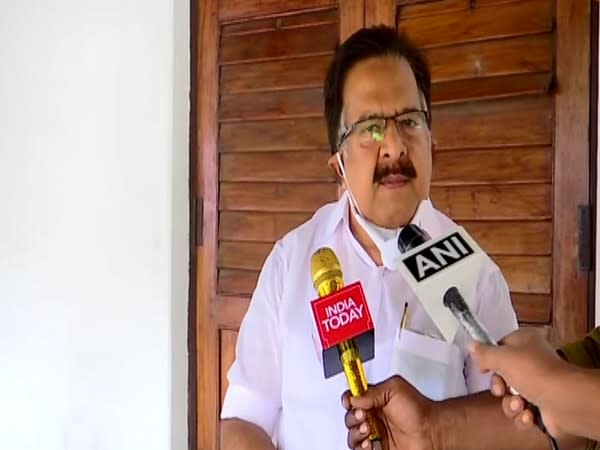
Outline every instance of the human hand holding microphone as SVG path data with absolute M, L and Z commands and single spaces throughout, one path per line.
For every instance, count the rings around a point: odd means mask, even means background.
M 471 344 L 471 355 L 482 370 L 494 372 L 491 390 L 496 397 L 503 397 L 503 411 L 507 417 L 513 419 L 517 428 L 524 430 L 536 425 L 535 413 L 539 413 L 550 435 L 560 437 L 563 433 L 561 424 L 567 423 L 569 414 L 563 414 L 564 410 L 568 411 L 569 391 L 553 388 L 553 386 L 567 384 L 563 382 L 568 379 L 573 367 L 559 357 L 555 350 L 546 339 L 544 330 L 528 328 L 516 331 L 500 341 L 498 346 L 476 341 Z M 531 410 L 529 402 L 525 398 L 537 405 L 537 409 Z

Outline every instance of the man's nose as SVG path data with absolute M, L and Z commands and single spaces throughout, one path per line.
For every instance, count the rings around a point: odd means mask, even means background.
M 402 156 L 407 156 L 408 150 L 404 141 L 393 120 L 389 120 L 386 127 L 384 139 L 380 148 L 380 157 L 394 161 L 398 160 Z

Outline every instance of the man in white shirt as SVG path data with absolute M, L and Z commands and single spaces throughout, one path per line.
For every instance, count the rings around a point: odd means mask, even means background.
M 382 252 L 384 242 L 396 238 L 399 229 L 411 223 L 418 225 L 434 239 L 446 233 L 456 225 L 429 202 L 432 163 L 430 125 L 430 74 L 424 59 L 413 45 L 391 28 L 378 27 L 357 31 L 337 51 L 325 81 L 325 110 L 332 156 L 329 162 L 344 190 L 340 199 L 319 209 L 311 219 L 278 241 L 266 261 L 239 333 L 235 361 L 228 374 L 229 384 L 222 409 L 221 442 L 224 450 L 301 450 L 310 449 L 341 450 L 347 447 L 347 432 L 340 395 L 348 388 L 343 373 L 325 380 L 309 302 L 317 297 L 311 280 L 310 257 L 321 246 L 332 247 L 340 261 L 346 283 L 361 281 L 375 326 L 375 358 L 363 364 L 367 378 L 373 384 L 398 373 L 390 365 L 392 351 L 400 351 L 405 362 L 401 375 L 426 397 L 433 400 L 461 397 L 499 421 L 504 420 L 497 401 L 488 392 L 472 395 L 489 389 L 490 375 L 480 373 L 469 356 L 467 336 L 460 330 L 452 342 L 445 341 L 401 274 L 384 266 Z M 496 340 L 517 329 L 516 317 L 511 305 L 508 287 L 498 267 L 489 259 L 480 272 L 476 287 L 475 312 Z M 398 330 L 405 301 L 408 305 L 408 322 L 398 341 Z M 410 448 L 426 448 L 426 443 L 414 441 Z

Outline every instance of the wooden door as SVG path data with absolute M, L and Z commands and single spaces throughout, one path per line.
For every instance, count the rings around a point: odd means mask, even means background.
M 586 332 L 588 324 L 588 271 L 579 269 L 590 255 L 579 254 L 579 244 L 586 244 L 584 236 L 578 236 L 578 224 L 582 232 L 591 233 L 591 225 L 580 220 L 578 208 L 589 204 L 589 179 L 590 1 L 580 0 L 379 0 L 366 3 L 366 26 L 384 23 L 405 32 L 424 50 L 432 71 L 432 132 L 435 145 L 433 161 L 432 199 L 436 206 L 468 229 L 500 266 L 508 281 L 520 322 L 525 325 L 553 325 L 553 340 L 560 342 L 578 337 Z
M 197 417 L 192 418 L 191 428 L 197 426 L 197 449 L 213 450 L 218 448 L 218 416 L 227 384 L 226 373 L 233 360 L 238 327 L 245 312 L 260 269 L 274 241 L 289 230 L 307 219 L 314 210 L 336 198 L 336 185 L 326 166 L 329 152 L 323 109 L 322 90 L 326 70 L 338 42 L 364 25 L 364 0 L 202 0 L 198 5 L 196 56 L 195 109 L 192 114 L 197 124 L 197 135 L 193 136 L 192 177 L 194 230 L 193 265 L 196 280 L 192 297 L 195 301 L 197 362 Z
M 508 279 L 520 323 L 531 325 L 553 324 L 558 342 L 584 334 L 587 324 L 588 272 L 578 270 L 578 206 L 589 203 L 589 3 L 582 0 L 203 0 L 195 4 L 193 82 L 191 178 L 192 202 L 192 312 L 197 325 L 190 338 L 198 360 L 191 364 L 192 390 L 191 440 L 199 450 L 218 449 L 218 413 L 227 384 L 226 373 L 233 360 L 237 331 L 263 262 L 274 241 L 305 220 L 321 205 L 336 198 L 336 187 L 325 163 L 329 155 L 322 105 L 322 82 L 336 42 L 364 25 L 384 23 L 406 31 L 424 49 L 432 67 L 434 159 L 432 198 L 437 207 L 466 227 L 498 263 Z

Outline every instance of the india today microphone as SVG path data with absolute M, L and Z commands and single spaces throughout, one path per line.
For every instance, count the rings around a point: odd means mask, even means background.
M 363 290 L 359 282 L 344 286 L 343 278 L 339 260 L 332 249 L 324 247 L 317 250 L 311 257 L 311 273 L 314 286 L 320 298 L 310 302 L 322 348 L 324 373 L 326 379 L 344 371 L 352 395 L 357 396 L 367 392 L 368 385 L 362 362 L 361 352 L 366 361 L 374 357 L 374 329 Z M 370 430 L 369 439 L 375 449 L 381 449 L 381 436 L 378 425 L 371 414 L 367 412 L 367 420 Z

